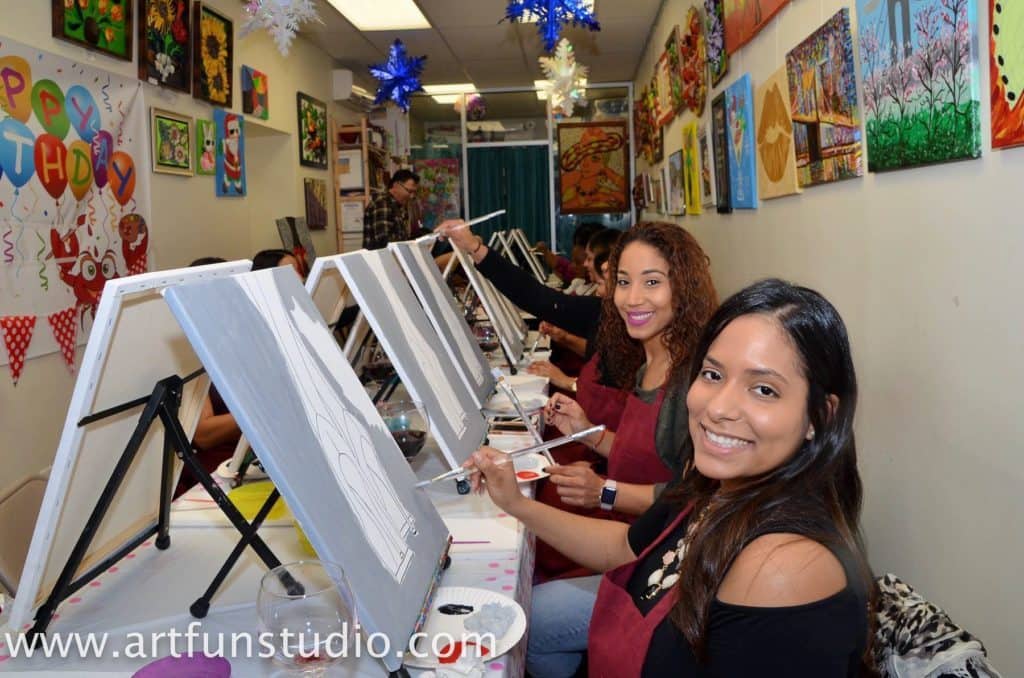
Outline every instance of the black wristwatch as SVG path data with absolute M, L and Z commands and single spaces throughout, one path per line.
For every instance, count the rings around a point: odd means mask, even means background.
M 600 505 L 601 509 L 609 511 L 613 509 L 617 493 L 617 484 L 615 480 L 610 479 L 606 479 L 600 495 Z

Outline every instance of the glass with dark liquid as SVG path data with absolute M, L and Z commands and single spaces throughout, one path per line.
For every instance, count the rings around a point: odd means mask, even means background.
M 417 456 L 422 449 L 427 439 L 428 423 L 426 412 L 421 402 L 410 400 L 400 400 L 378 404 L 378 408 L 384 421 L 404 456 L 410 460 Z

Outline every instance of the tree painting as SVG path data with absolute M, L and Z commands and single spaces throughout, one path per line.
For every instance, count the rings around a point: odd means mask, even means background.
M 981 156 L 978 58 L 971 45 L 977 40 L 974 0 L 858 0 L 860 50 L 868 150 L 868 170 L 883 171 Z

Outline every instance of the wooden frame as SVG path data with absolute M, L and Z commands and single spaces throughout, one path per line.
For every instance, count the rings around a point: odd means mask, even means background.
M 162 16 L 159 11 L 161 6 L 157 0 L 138 0 L 137 30 L 138 46 L 138 78 L 151 84 L 191 94 L 192 82 L 193 50 L 191 5 L 186 1 L 180 6 L 181 14 L 174 17 Z M 169 73 L 168 66 L 174 69 Z
M 151 106 L 150 113 L 150 129 L 152 166 L 153 172 L 190 176 L 194 175 L 193 166 L 195 147 L 194 122 L 192 118 Z
M 296 92 L 297 106 L 297 117 L 299 148 L 299 165 L 320 169 L 327 169 L 328 163 L 328 139 L 327 110 L 326 105 L 321 101 L 302 92 Z
M 134 32 L 133 25 L 132 0 L 105 5 L 106 10 L 102 12 L 91 2 L 84 8 L 76 1 L 66 8 L 64 0 L 51 0 L 52 30 L 53 37 L 120 60 L 132 61 L 134 57 L 132 39 Z M 118 31 L 123 31 L 123 52 L 105 47 L 99 43 L 109 43 L 111 34 L 116 37 Z M 70 22 L 72 33 L 82 32 L 82 37 L 66 33 Z M 75 17 L 67 17 L 67 11 L 75 12 Z M 124 24 L 119 29 L 117 24 Z
M 193 97 L 210 103 L 228 108 L 233 107 L 233 24 L 231 20 L 209 7 L 200 0 L 195 0 L 193 7 L 193 62 L 192 93 Z M 208 59 L 204 60 L 204 43 L 208 44 L 207 37 L 218 38 L 223 32 L 225 56 L 208 55 Z M 203 21 L 204 17 L 210 20 L 204 33 Z M 221 30 L 217 30 L 218 22 Z

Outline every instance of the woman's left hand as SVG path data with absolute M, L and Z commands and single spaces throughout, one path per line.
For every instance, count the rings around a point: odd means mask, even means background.
M 464 221 L 457 219 L 444 221 L 434 229 L 441 236 L 450 240 L 453 246 L 467 252 L 471 252 L 478 246 L 478 239 L 469 227 L 466 227 Z
M 586 508 L 595 508 L 599 506 L 604 483 L 604 479 L 592 470 L 589 464 L 585 462 L 579 464 L 550 466 L 546 469 L 550 476 L 550 480 L 556 485 L 558 493 L 562 502 L 568 505 Z

